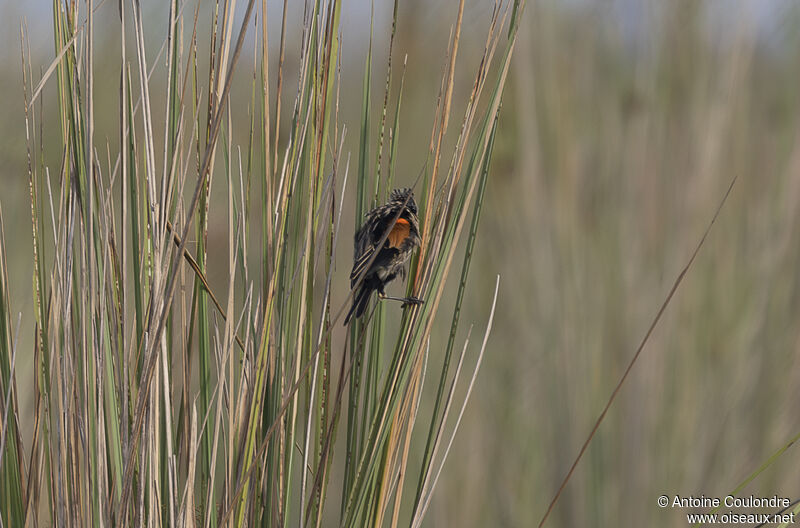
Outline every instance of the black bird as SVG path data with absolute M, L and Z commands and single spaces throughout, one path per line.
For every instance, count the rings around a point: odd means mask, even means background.
M 392 190 L 389 202 L 374 209 L 365 215 L 366 220 L 356 233 L 354 239 L 354 263 L 350 276 L 352 290 L 360 285 L 354 295 L 352 306 L 344 321 L 346 326 L 354 314 L 357 319 L 364 313 L 373 291 L 377 291 L 379 298 L 402 301 L 404 305 L 423 303 L 415 297 L 400 298 L 387 296 L 384 291 L 385 286 L 400 274 L 401 280 L 405 278 L 405 264 L 413 251 L 420 244 L 419 223 L 417 215 L 418 209 L 410 188 Z M 382 245 L 378 246 L 388 231 L 388 235 Z

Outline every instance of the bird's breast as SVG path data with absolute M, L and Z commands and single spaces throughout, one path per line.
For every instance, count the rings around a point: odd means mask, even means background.
M 403 243 L 410 234 L 410 225 L 408 221 L 399 217 L 389 234 L 387 240 L 390 247 L 400 249 Z

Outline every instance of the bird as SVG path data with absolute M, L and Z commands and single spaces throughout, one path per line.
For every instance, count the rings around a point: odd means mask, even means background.
M 356 232 L 354 238 L 354 263 L 350 276 L 351 288 L 354 292 L 352 305 L 344 321 L 345 327 L 354 315 L 357 319 L 362 316 L 374 291 L 378 292 L 379 299 L 384 299 L 401 301 L 403 305 L 422 304 L 422 300 L 415 297 L 402 298 L 386 296 L 384 287 L 399 275 L 402 281 L 405 277 L 405 264 L 413 252 L 420 244 L 418 210 L 411 188 L 400 188 L 392 191 L 388 202 L 366 213 L 364 223 Z

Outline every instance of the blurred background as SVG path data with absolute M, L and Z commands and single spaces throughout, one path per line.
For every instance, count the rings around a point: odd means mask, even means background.
M 483 332 L 497 273 L 501 275 L 497 313 L 482 370 L 427 517 L 427 526 L 536 526 L 681 269 L 685 265 L 734 176 L 739 178 L 714 228 L 554 510 L 547 526 L 687 526 L 681 511 L 657 508 L 659 494 L 723 497 L 800 430 L 800 208 L 800 4 L 787 0 L 529 0 L 505 98 L 463 320 Z M 33 326 L 32 259 L 20 39 L 21 25 L 29 37 L 33 68 L 47 69 L 53 58 L 51 2 L 0 0 L 0 160 L 0 199 L 8 242 L 13 307 L 22 314 L 23 350 L 31 350 Z M 456 18 L 457 0 L 402 1 L 393 58 L 397 65 L 407 56 L 400 141 L 400 184 L 410 184 L 423 166 L 449 31 Z M 342 83 L 339 121 L 349 129 L 344 147 L 355 162 L 365 52 L 370 36 L 370 3 L 352 0 L 344 2 Z M 98 151 L 117 152 L 118 24 L 116 1 L 99 7 L 95 96 Z M 494 2 L 467 0 L 454 99 L 454 118 L 463 114 Z M 797 448 L 791 448 L 741 493 L 795 498 L 800 495 Z M 391 4 L 375 1 L 373 92 L 383 94 Z M 246 142 L 253 41 L 233 93 L 244 123 L 232 142 Z M 344 213 L 334 300 L 347 296 L 352 212 Z M 165 31 L 164 6 L 149 1 L 150 58 L 154 60 Z M 58 128 L 53 85 L 43 91 L 40 126 Z M 298 35 L 287 35 L 288 94 L 294 89 Z M 225 256 L 209 265 L 211 282 L 225 288 Z M 279 39 L 280 2 L 270 1 L 270 41 Z M 446 342 L 447 325 L 441 322 L 432 344 L 432 362 Z M 17 361 L 18 378 L 30 372 L 32 359 L 26 354 Z M 47 150 L 47 131 L 43 155 L 52 168 L 61 153 Z M 293 4 L 288 17 L 301 17 L 300 7 Z M 453 302 L 445 298 L 443 322 Z

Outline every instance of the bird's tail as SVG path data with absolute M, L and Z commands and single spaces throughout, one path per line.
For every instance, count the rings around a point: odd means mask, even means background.
M 373 289 L 366 285 L 362 285 L 355 296 L 351 307 L 343 323 L 346 327 L 354 314 L 357 319 L 362 316 L 368 304 Z

